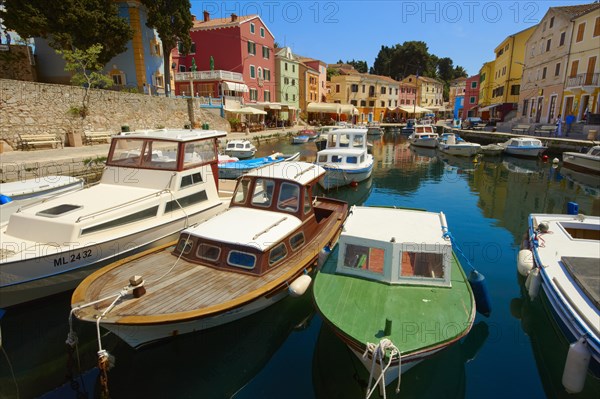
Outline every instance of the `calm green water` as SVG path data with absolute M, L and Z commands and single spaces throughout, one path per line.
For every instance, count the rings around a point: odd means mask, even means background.
M 478 162 L 438 155 L 433 151 L 410 149 L 402 137 L 384 136 L 374 142 L 375 169 L 372 178 L 356 187 L 333 190 L 328 195 L 346 200 L 352 204 L 405 206 L 445 212 L 451 232 L 474 266 L 485 275 L 492 300 L 492 315 L 488 318 L 478 316 L 474 328 L 465 340 L 403 374 L 400 395 L 388 389 L 388 397 L 419 398 L 600 398 L 600 382 L 589 377 L 585 391 L 578 395 L 566 395 L 560 383 L 567 344 L 557 332 L 538 299 L 532 303 L 523 297 L 514 262 L 526 227 L 527 214 L 534 212 L 564 212 L 569 201 L 577 202 L 581 213 L 600 215 L 600 179 L 553 168 L 551 164 L 514 158 L 483 158 Z M 369 374 L 339 340 L 324 326 L 307 295 L 300 299 L 288 298 L 262 312 L 237 322 L 207 331 L 184 336 L 135 352 L 110 334 L 103 338 L 104 346 L 117 360 L 109 375 L 110 394 L 117 398 L 362 398 Z M 77 371 L 77 360 L 69 361 L 64 343 L 68 329 L 69 293 L 24 307 L 10 309 L 1 321 L 4 353 L 0 354 L 0 398 L 16 397 L 18 391 L 21 398 L 43 396 L 61 398 L 75 397 L 78 391 L 90 393 L 95 389 L 94 371 L 59 391 L 53 391 L 64 384 L 69 370 Z M 80 361 L 82 369 L 91 370 L 95 363 L 97 346 L 94 328 L 76 322 L 80 340 Z M 311 161 L 316 157 L 313 143 L 297 146 L 282 142 L 261 144 L 257 156 L 279 151 L 287 153 L 301 151 L 301 159 Z

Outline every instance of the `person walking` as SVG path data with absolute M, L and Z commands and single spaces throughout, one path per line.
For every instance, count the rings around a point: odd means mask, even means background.
M 559 114 L 557 118 L 556 125 L 556 135 L 557 137 L 561 137 L 562 135 L 562 123 L 561 114 Z

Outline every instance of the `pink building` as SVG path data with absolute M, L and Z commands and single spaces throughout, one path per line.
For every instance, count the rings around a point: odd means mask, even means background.
M 416 95 L 416 88 L 414 84 L 405 83 L 403 82 L 399 82 L 400 88 L 399 92 L 398 105 L 402 107 L 413 106 L 415 105 Z
M 233 14 L 227 18 L 211 19 L 208 12 L 204 11 L 202 20 L 195 19 L 190 34 L 193 44 L 189 55 L 183 56 L 176 48 L 172 54 L 172 67 L 175 71 L 175 95 L 187 95 L 219 97 L 220 95 L 243 97 L 244 102 L 270 102 L 276 100 L 274 37 L 258 15 L 240 16 Z
M 462 115 L 458 116 L 463 119 L 469 116 L 477 116 L 477 109 L 479 97 L 480 81 L 480 75 L 478 74 L 467 78 L 466 83 L 464 99 L 464 103 L 462 111 Z

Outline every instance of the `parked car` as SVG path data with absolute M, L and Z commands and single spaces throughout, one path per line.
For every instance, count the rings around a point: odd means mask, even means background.
M 485 122 L 479 117 L 468 117 L 464 120 L 463 120 L 461 128 L 464 129 L 470 129 L 477 124 L 480 124 Z

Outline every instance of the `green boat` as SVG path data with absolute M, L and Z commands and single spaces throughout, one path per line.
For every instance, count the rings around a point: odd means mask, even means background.
M 336 334 L 361 360 L 375 381 L 373 389 L 378 385 L 383 388 L 413 366 L 456 342 L 469 333 L 474 321 L 476 310 L 473 292 L 448 238 L 444 214 L 414 210 L 355 206 L 351 210 L 337 245 L 315 278 L 313 293 L 317 309 Z

